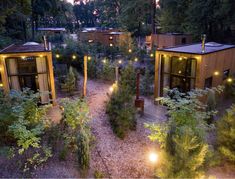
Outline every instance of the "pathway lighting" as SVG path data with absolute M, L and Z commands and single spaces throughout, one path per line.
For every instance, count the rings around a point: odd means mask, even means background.
M 158 160 L 158 158 L 159 158 L 157 153 L 155 152 L 151 152 L 149 155 L 149 159 L 151 163 L 155 164 Z

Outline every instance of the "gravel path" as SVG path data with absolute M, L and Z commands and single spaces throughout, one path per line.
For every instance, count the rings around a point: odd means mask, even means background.
M 148 131 L 144 127 L 144 122 L 147 122 L 145 117 L 138 118 L 137 130 L 129 133 L 127 137 L 123 140 L 121 140 L 114 135 L 106 115 L 105 112 L 105 102 L 108 98 L 107 96 L 109 85 L 98 82 L 92 81 L 88 81 L 88 98 L 92 120 L 90 124 L 92 128 L 92 131 L 96 138 L 95 146 L 93 147 L 91 155 L 91 176 L 95 170 L 101 171 L 107 177 L 117 178 L 124 177 L 132 177 L 130 178 L 139 177 L 151 177 L 153 173 L 153 169 L 151 165 L 148 160 L 148 154 L 153 147 L 155 145 L 147 139 Z

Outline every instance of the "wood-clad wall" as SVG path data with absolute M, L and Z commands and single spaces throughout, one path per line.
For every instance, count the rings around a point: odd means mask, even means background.
M 193 58 L 197 60 L 196 78 L 195 87 L 203 89 L 205 84 L 205 80 L 208 78 L 212 77 L 213 78 L 212 85 L 214 87 L 225 84 L 224 83 L 223 76 L 224 71 L 226 70 L 230 70 L 230 75 L 235 74 L 235 48 L 230 48 L 232 49 L 228 49 L 207 54 L 201 55 L 194 54 L 180 53 L 174 52 L 156 51 L 155 66 L 155 84 L 154 97 L 156 98 L 160 96 L 160 70 L 161 64 L 160 66 L 160 61 L 161 55 L 166 55 L 171 57 L 174 56 L 189 58 Z M 215 75 L 215 72 L 219 72 L 219 75 Z
M 212 53 L 203 55 L 202 58 L 202 62 L 201 68 L 203 69 L 202 80 L 200 86 L 204 86 L 204 82 L 206 78 L 213 77 L 213 79 L 212 86 L 215 87 L 223 84 L 223 72 L 226 70 L 230 70 L 230 75 L 234 74 L 235 72 L 235 48 L 230 48 L 232 49 L 227 49 L 225 50 Z M 214 73 L 219 71 L 219 75 L 215 75 Z

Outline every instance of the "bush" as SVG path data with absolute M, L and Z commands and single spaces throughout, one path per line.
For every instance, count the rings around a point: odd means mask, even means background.
M 71 67 L 70 66 L 69 71 L 66 77 L 65 82 L 66 83 L 62 84 L 61 85 L 62 90 L 64 90 L 70 94 L 71 96 L 76 89 L 76 83 L 77 83 L 76 79 L 77 81 L 73 68 Z
M 123 139 L 128 131 L 128 130 L 133 129 L 135 129 L 136 125 L 135 113 L 135 109 L 134 105 L 133 98 L 129 91 L 129 88 L 123 87 L 118 87 L 118 89 L 117 90 L 116 88 L 110 97 L 109 103 L 108 101 L 106 108 L 107 115 L 108 113 L 110 123 L 112 127 L 113 131 L 119 138 Z
M 82 129 L 81 129 L 78 134 L 77 137 L 77 146 L 78 148 L 77 153 L 78 165 L 81 170 L 87 170 L 89 167 L 90 155 L 89 144 L 90 142 L 89 137 L 86 132 Z
M 11 138 L 13 138 L 17 146 L 15 148 L 18 152 L 18 154 L 22 155 L 30 149 L 33 149 L 31 153 L 26 155 L 26 158 L 24 171 L 28 171 L 30 167 L 35 167 L 44 162 L 51 156 L 50 148 L 46 147 L 42 147 L 41 137 L 45 130 L 48 125 L 48 121 L 46 117 L 47 106 L 43 106 L 39 107 L 38 105 L 41 96 L 37 93 L 36 94 L 28 89 L 24 89 L 23 92 L 12 91 L 9 96 L 5 96 L 1 94 L 0 104 L 0 108 L 5 109 L 0 117 L 0 123 L 5 125 L 5 131 L 4 137 L 10 135 Z M 5 115 L 9 115 L 8 121 L 2 117 L 7 116 Z
M 232 163 L 234 163 L 235 161 L 235 105 L 232 105 L 230 109 L 228 109 L 226 114 L 222 117 L 222 119 L 217 122 L 217 137 L 218 149 L 222 156 L 226 157 L 224 158 L 226 159 Z
M 151 86 L 153 85 L 153 80 L 154 82 L 153 76 L 151 76 L 150 71 L 147 69 L 146 68 L 144 76 L 141 78 L 141 86 L 140 84 L 141 94 L 142 94 L 146 96 L 152 95 L 153 94 L 153 90 Z
M 112 67 L 111 62 L 107 59 L 106 58 L 104 59 L 105 63 L 103 61 L 102 66 L 102 67 L 100 71 L 99 72 L 99 78 L 103 80 L 110 81 L 114 81 L 115 79 L 115 69 L 116 68 Z
M 119 83 L 120 88 L 123 89 L 127 90 L 131 95 L 134 95 L 136 91 L 136 74 L 134 69 L 133 66 L 129 65 L 126 68 L 122 69 L 121 74 L 121 79 Z
M 181 93 L 176 90 L 171 90 L 170 94 L 175 93 L 174 97 L 170 96 L 161 99 L 162 101 L 168 108 L 169 121 L 164 124 L 160 125 L 154 125 L 145 124 L 151 130 L 151 134 L 149 138 L 154 141 L 156 140 L 160 143 L 161 149 L 160 155 L 159 166 L 155 173 L 160 177 L 165 178 L 196 178 L 204 176 L 204 171 L 206 156 L 208 154 L 209 146 L 205 140 L 206 132 L 208 127 L 205 121 L 209 118 L 212 112 L 206 112 L 206 105 L 204 105 L 199 101 L 198 97 L 205 95 L 208 91 L 197 90 L 199 91 L 193 91 L 186 94 Z

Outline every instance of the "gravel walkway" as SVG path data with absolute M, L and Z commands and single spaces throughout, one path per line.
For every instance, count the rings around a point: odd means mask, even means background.
M 128 136 L 123 140 L 121 140 L 114 135 L 106 115 L 105 112 L 105 102 L 108 98 L 107 96 L 109 85 L 98 82 L 92 81 L 88 81 L 88 98 L 92 120 L 90 124 L 92 128 L 92 131 L 96 138 L 95 145 L 92 150 L 91 157 L 91 169 L 90 174 L 92 175 L 95 170 L 100 171 L 105 174 L 105 177 L 119 178 L 122 177 L 129 177 L 133 178 L 136 177 L 140 178 L 147 177 L 151 177 L 153 173 L 153 168 L 148 160 L 148 154 L 151 150 L 153 148 L 154 144 L 150 142 L 147 136 L 149 131 L 144 128 L 144 123 L 147 122 L 146 119 L 151 119 L 150 123 L 151 122 L 158 120 L 155 115 L 155 118 L 151 118 L 150 116 L 138 118 L 137 130 L 130 132 Z M 147 105 L 153 106 L 147 99 Z M 158 113 L 161 115 L 161 112 Z

